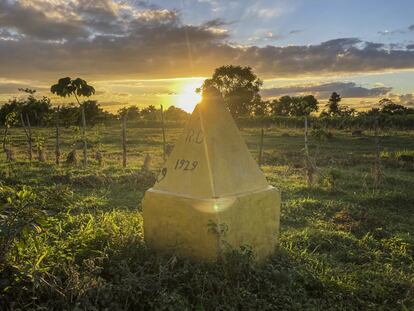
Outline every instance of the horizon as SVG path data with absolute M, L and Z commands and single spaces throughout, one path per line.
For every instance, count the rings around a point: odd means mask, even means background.
M 375 106 L 380 98 L 388 97 L 400 104 L 412 105 L 414 89 L 412 82 L 414 78 L 414 21 L 409 14 L 414 8 L 414 3 L 402 0 L 393 2 L 373 1 L 340 3 L 322 0 L 316 1 L 243 1 L 233 2 L 206 0 L 192 1 L 89 1 L 83 0 L 61 1 L 27 1 L 1 0 L 0 5 L 0 60 L 3 65 L 0 74 L 0 104 L 19 95 L 18 88 L 35 88 L 38 96 L 49 96 L 53 103 L 70 103 L 72 98 L 60 99 L 50 93 L 50 86 L 63 76 L 80 77 L 87 80 L 98 92 L 89 99 L 97 100 L 105 110 L 113 112 L 125 106 L 136 105 L 140 107 L 151 105 L 176 106 L 190 112 L 200 97 L 194 90 L 221 65 L 235 65 L 250 66 L 264 82 L 261 93 L 263 99 L 271 99 L 286 95 L 314 94 L 322 104 L 334 90 L 342 95 L 342 104 L 363 110 Z

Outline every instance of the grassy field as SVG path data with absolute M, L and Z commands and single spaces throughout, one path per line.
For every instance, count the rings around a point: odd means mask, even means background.
M 98 148 L 104 153 L 105 163 L 99 167 L 93 158 L 86 169 L 64 165 L 57 167 L 53 164 L 54 129 L 34 129 L 36 137 L 42 137 L 49 152 L 49 163 L 27 162 L 25 139 L 22 129 L 13 129 L 11 138 L 18 161 L 7 164 L 3 153 L 0 158 L 0 205 L 18 208 L 41 209 L 48 215 L 42 222 L 15 240 L 8 253 L 6 264 L 0 267 L 0 309 L 41 310 L 261 310 L 414 310 L 414 132 L 381 132 L 382 183 L 379 189 L 373 189 L 373 174 L 375 147 L 372 133 L 366 132 L 363 136 L 353 137 L 350 132 L 334 131 L 331 138 L 322 141 L 310 136 L 310 149 L 318 168 L 318 177 L 314 187 L 305 187 L 302 129 L 272 128 L 266 130 L 263 169 L 269 182 L 282 191 L 281 242 L 274 255 L 261 265 L 254 264 L 250 250 L 232 250 L 219 263 L 200 263 L 166 254 L 154 253 L 144 245 L 140 201 L 154 180 L 153 174 L 139 173 L 145 153 L 152 155 L 151 169 L 155 174 L 162 165 L 161 131 L 157 129 L 128 128 L 128 167 L 121 168 L 120 127 L 96 127 L 89 130 L 91 157 Z M 243 134 L 252 153 L 257 157 L 260 128 L 245 128 Z M 68 153 L 79 134 L 75 129 L 68 128 L 62 134 L 64 154 Z M 173 145 L 181 129 L 167 129 L 167 141 Z

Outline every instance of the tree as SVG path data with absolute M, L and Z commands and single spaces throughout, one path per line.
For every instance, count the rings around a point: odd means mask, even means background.
M 206 79 L 203 84 L 203 86 L 197 91 L 203 91 L 210 87 L 216 88 L 221 94 L 228 109 L 234 117 L 246 116 L 250 114 L 255 103 L 261 100 L 260 99 L 259 91 L 263 83 L 253 72 L 251 67 L 246 67 L 227 65 L 215 69 L 215 71 L 211 79 Z
M 64 97 L 73 95 L 78 103 L 81 109 L 82 125 L 83 147 L 83 152 L 84 154 L 83 163 L 85 167 L 87 163 L 87 150 L 86 131 L 86 127 L 85 110 L 84 106 L 79 101 L 78 97 L 84 96 L 88 97 L 95 94 L 95 90 L 93 86 L 88 85 L 86 81 L 79 78 L 73 80 L 69 77 L 58 79 L 58 83 L 51 86 L 51 92 L 59 96 Z
M 252 114 L 255 116 L 263 116 L 268 115 L 270 102 L 267 101 L 259 100 L 253 104 L 252 110 Z
M 42 99 L 36 99 L 34 96 L 37 90 L 27 89 L 18 89 L 21 91 L 29 94 L 27 98 L 23 103 L 22 108 L 22 113 L 29 116 L 29 122 L 38 126 L 42 126 L 50 120 L 52 109 L 51 100 L 47 97 L 43 96 Z
M 88 123 L 89 124 L 94 125 L 101 122 L 114 117 L 113 115 L 109 113 L 104 111 L 100 105 L 96 100 L 87 100 L 83 103 L 85 114 L 85 118 Z
M 319 111 L 318 110 L 318 102 L 316 98 L 312 95 L 307 95 L 307 96 L 295 98 L 294 104 L 292 108 L 292 112 L 291 115 L 298 116 L 306 116 L 313 112 Z
M 158 111 L 155 106 L 151 105 L 149 105 L 149 106 L 141 110 L 141 115 L 143 119 L 148 120 L 156 120 L 157 118 Z
M 139 106 L 134 105 L 133 106 L 125 107 L 122 108 L 118 110 L 117 114 L 119 118 L 122 118 L 123 115 L 126 115 L 127 119 L 130 120 L 136 120 L 140 118 L 140 111 L 138 107 Z
M 283 96 L 277 100 L 273 100 L 270 105 L 271 109 L 271 113 L 274 115 L 287 116 L 305 116 L 310 114 L 310 113 L 318 111 L 318 102 L 316 98 L 312 95 L 305 96 L 295 97 L 287 96 Z
M 410 108 L 408 108 L 402 105 L 396 104 L 391 100 L 387 98 L 386 98 L 379 100 L 379 103 L 381 107 L 380 112 L 385 114 L 392 115 L 399 115 L 412 114 L 414 113 L 414 109 Z
M 289 114 L 291 102 L 292 100 L 290 96 L 283 96 L 279 98 L 279 100 L 276 99 L 274 100 L 270 103 L 271 113 L 273 115 L 284 116 L 288 116 Z
M 17 120 L 17 116 L 16 112 L 12 111 L 5 117 L 4 127 L 5 125 L 5 127 L 3 139 L 3 150 L 5 153 L 8 161 L 12 161 L 13 159 L 13 153 L 11 149 L 7 147 L 8 139 L 8 134 L 11 127 L 15 124 Z
M 333 92 L 330 97 L 328 101 L 328 104 L 326 105 L 328 109 L 327 112 L 327 114 L 331 116 L 340 115 L 341 109 L 340 111 L 339 103 L 341 100 L 341 98 L 339 94 L 335 92 Z
M 74 124 L 81 124 L 79 123 L 80 117 L 80 112 L 78 107 L 76 107 L 74 103 L 69 103 L 71 104 L 65 105 L 60 107 L 59 116 L 60 120 L 62 124 L 63 125 L 67 127 Z
M 166 120 L 177 121 L 182 121 L 186 120 L 189 116 L 189 114 L 182 109 L 174 106 L 170 106 L 165 112 L 164 110 L 165 118 Z
M 52 108 L 50 100 L 47 96 L 40 99 L 35 98 L 34 94 L 36 93 L 36 90 L 25 88 L 27 89 L 20 89 L 18 90 L 28 94 L 27 98 L 14 98 L 10 100 L 6 103 L 0 107 L 0 123 L 5 123 L 5 118 L 9 113 L 14 112 L 18 115 L 25 115 L 25 122 L 27 121 L 26 116 L 29 118 L 28 123 L 40 126 L 44 125 L 49 122 L 52 115 Z

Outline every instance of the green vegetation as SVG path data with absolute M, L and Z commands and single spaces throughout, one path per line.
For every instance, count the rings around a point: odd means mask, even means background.
M 373 133 L 367 129 L 360 135 L 352 135 L 351 131 L 313 128 L 309 137 L 309 151 L 317 166 L 317 180 L 311 188 L 306 186 L 303 152 L 303 129 L 273 127 L 265 130 L 262 168 L 271 184 L 281 189 L 283 200 L 281 223 L 281 243 L 274 255 L 261 265 L 255 264 L 248 247 L 230 251 L 219 263 L 201 263 L 167 254 L 156 253 L 146 247 L 143 240 L 143 220 L 140 213 L 140 202 L 144 193 L 154 182 L 154 175 L 162 166 L 162 136 L 160 128 L 143 128 L 131 121 L 127 126 L 128 167 L 122 168 L 121 126 L 98 126 L 88 129 L 87 142 L 91 153 L 101 151 L 104 165 L 92 158 L 86 168 L 68 165 L 56 166 L 50 158 L 48 162 L 28 161 L 26 136 L 22 128 L 9 128 L 7 147 L 14 149 L 15 161 L 7 162 L 4 152 L 0 156 L 0 266 L 0 309 L 41 310 L 150 310 L 192 310 L 412 310 L 414 306 L 414 226 L 412 190 L 414 186 L 414 132 L 389 130 L 381 133 L 381 161 L 383 177 L 378 191 L 374 186 L 375 147 Z M 68 127 L 61 130 L 61 149 L 64 159 L 76 144 L 81 149 L 79 129 Z M 33 137 L 42 137 L 42 147 L 50 153 L 54 150 L 54 129 L 33 127 Z M 251 152 L 257 157 L 261 129 L 252 127 L 242 131 Z M 182 129 L 167 128 L 167 142 L 173 144 Z M 152 156 L 150 172 L 141 171 L 146 153 Z

